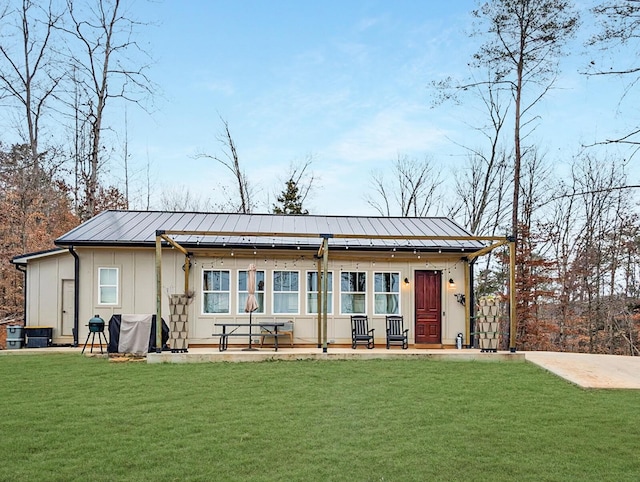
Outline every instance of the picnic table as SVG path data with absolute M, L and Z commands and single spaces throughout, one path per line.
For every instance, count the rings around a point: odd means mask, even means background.
M 219 351 L 223 351 L 227 350 L 228 346 L 229 337 L 249 337 L 249 350 L 251 347 L 252 337 L 257 337 L 264 336 L 265 332 L 274 337 L 274 347 L 276 352 L 278 349 L 278 337 L 284 335 L 278 333 L 278 328 L 282 327 L 286 324 L 283 322 L 264 322 L 260 323 L 215 323 L 214 326 L 221 327 L 223 332 L 219 333 L 213 333 L 213 336 L 219 336 Z M 259 328 L 260 332 L 254 332 L 253 327 Z M 250 330 L 238 330 L 243 327 L 248 327 Z

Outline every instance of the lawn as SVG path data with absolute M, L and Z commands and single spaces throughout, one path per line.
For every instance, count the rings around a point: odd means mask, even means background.
M 298 361 L 180 365 L 119 364 L 75 355 L 0 356 L 0 481 L 82 480 L 87 481 L 247 480 L 256 481 L 338 480 L 361 481 L 500 480 L 562 480 L 635 481 L 640 477 L 640 391 L 582 390 L 528 363 L 403 360 Z

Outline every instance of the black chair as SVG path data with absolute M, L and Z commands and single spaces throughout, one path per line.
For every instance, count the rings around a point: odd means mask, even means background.
M 402 316 L 391 315 L 386 317 L 386 348 L 389 349 L 391 344 L 398 344 L 402 345 L 402 349 L 408 349 L 408 335 L 409 329 L 404 329 Z
M 358 344 L 366 344 L 367 348 L 370 349 L 374 348 L 374 329 L 368 329 L 368 317 L 359 315 L 357 316 L 351 316 L 352 340 L 352 348 L 355 349 Z

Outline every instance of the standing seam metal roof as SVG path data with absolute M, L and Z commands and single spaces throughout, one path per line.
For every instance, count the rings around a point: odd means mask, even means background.
M 469 237 L 470 233 L 451 220 L 443 217 L 425 217 L 421 218 L 294 215 L 254 214 L 234 214 L 182 212 L 138 211 L 104 211 L 55 240 L 58 246 L 151 246 L 155 244 L 156 230 L 211 232 L 211 235 L 178 235 L 172 236 L 177 242 L 187 247 L 251 246 L 286 247 L 296 246 L 318 248 L 320 235 L 362 235 L 362 238 L 352 239 L 330 238 L 330 245 L 369 249 L 412 249 L 473 250 L 481 248 L 486 244 L 479 241 L 467 240 L 426 240 L 406 239 L 407 236 L 424 236 Z M 217 236 L 215 232 L 232 232 L 238 234 L 233 236 Z M 295 236 L 295 234 L 317 235 L 319 238 Z M 264 236 L 246 236 L 245 233 L 264 233 Z M 272 233 L 291 234 L 285 237 L 274 237 Z M 375 239 L 377 236 L 390 236 L 394 239 Z

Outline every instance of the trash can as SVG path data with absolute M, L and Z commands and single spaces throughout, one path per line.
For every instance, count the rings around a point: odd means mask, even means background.
M 23 338 L 23 327 L 20 325 L 8 325 L 6 328 L 6 349 L 18 349 L 22 348 Z

